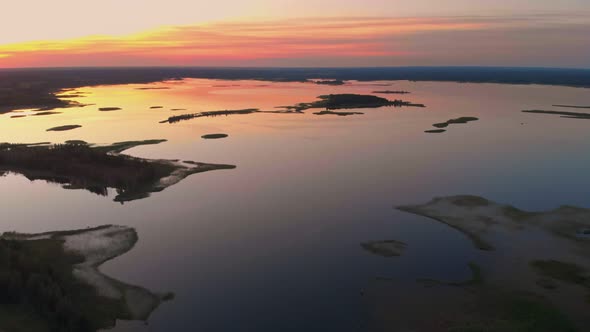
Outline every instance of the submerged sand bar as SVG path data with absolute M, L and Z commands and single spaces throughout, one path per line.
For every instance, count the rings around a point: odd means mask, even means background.
M 478 261 L 469 263 L 473 278 L 462 281 L 443 281 L 421 278 L 416 281 L 423 286 L 412 296 L 426 297 L 433 303 L 438 303 L 435 312 L 426 312 L 420 307 L 412 308 L 431 320 L 442 312 L 450 324 L 450 331 L 540 331 L 545 332 L 586 331 L 590 323 L 588 312 L 590 296 L 590 237 L 584 234 L 590 227 L 590 209 L 568 206 L 562 206 L 553 210 L 537 212 L 525 211 L 507 204 L 498 203 L 478 196 L 460 195 L 435 198 L 424 204 L 399 206 L 400 210 L 429 218 L 453 228 L 466 235 L 480 252 L 475 252 Z M 429 332 L 435 330 L 431 326 L 426 328 L 414 328 L 410 330 Z
M 590 228 L 590 209 L 567 206 L 563 206 L 547 212 L 530 212 L 521 210 L 509 205 L 499 204 L 480 197 L 464 195 L 435 198 L 426 204 L 401 206 L 397 209 L 404 211 L 431 218 L 448 225 L 466 234 L 477 248 L 484 250 L 494 250 L 494 232 L 519 232 L 528 229 L 542 230 L 550 235 L 590 246 L 590 239 L 581 235 L 583 231 Z

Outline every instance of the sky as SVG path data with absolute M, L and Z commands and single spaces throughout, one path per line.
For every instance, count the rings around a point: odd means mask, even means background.
M 24 67 L 103 66 L 253 66 L 314 67 L 441 65 L 529 66 L 590 68 L 590 0 L 485 0 L 404 0 L 232 0 L 205 1 L 197 0 L 93 0 L 20 0 L 4 4 L 0 18 L 0 68 Z

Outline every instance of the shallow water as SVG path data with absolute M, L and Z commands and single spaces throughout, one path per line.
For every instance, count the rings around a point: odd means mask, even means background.
M 101 86 L 78 89 L 90 93 L 77 101 L 97 105 L 60 110 L 62 114 L 10 119 L 11 114 L 0 115 L 0 142 L 61 142 L 75 138 L 95 143 L 164 138 L 169 141 L 159 145 L 137 147 L 126 152 L 135 156 L 234 164 L 236 169 L 197 174 L 151 197 L 122 205 L 85 191 L 71 191 L 41 181 L 31 182 L 19 175 L 0 177 L 0 227 L 3 231 L 40 232 L 109 224 L 129 225 L 137 229 L 140 241 L 132 251 L 102 266 L 102 271 L 118 279 L 155 290 L 175 292 L 177 298 L 158 307 L 147 324 L 122 321 L 115 331 L 359 331 L 366 320 L 361 291 L 376 277 L 396 278 L 401 283 L 423 277 L 450 280 L 469 278 L 467 263 L 480 255 L 463 235 L 436 222 L 395 210 L 394 206 L 425 202 L 436 196 L 471 194 L 530 210 L 547 210 L 563 204 L 590 207 L 590 129 L 588 121 L 519 112 L 524 109 L 555 109 L 552 104 L 590 105 L 590 90 L 564 87 L 414 82 L 355 82 L 342 86 L 324 86 L 307 83 L 274 83 L 251 81 L 188 80 L 150 84 L 171 89 L 137 90 L 148 85 Z M 313 109 L 301 114 L 255 114 L 200 118 L 173 124 L 158 124 L 171 115 L 212 110 L 253 108 L 272 110 L 277 106 L 314 101 L 316 96 L 331 93 L 366 93 L 386 89 L 411 91 L 408 95 L 382 95 L 425 104 L 427 108 L 386 108 L 358 110 L 366 114 L 343 117 L 313 115 Z M 384 259 L 361 249 L 360 242 L 392 239 L 408 243 L 404 256 Z M 444 134 L 425 134 L 432 124 L 463 116 L 477 116 L 479 121 L 449 126 Z M 83 128 L 60 132 L 45 132 L 50 127 L 77 124 Z M 202 134 L 227 133 L 229 138 L 204 141 Z M 98 107 L 122 107 L 120 111 L 100 112 Z

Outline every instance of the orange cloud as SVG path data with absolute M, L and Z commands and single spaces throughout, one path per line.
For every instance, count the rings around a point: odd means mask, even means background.
M 96 36 L 60 41 L 38 41 L 0 46 L 0 53 L 4 56 L 0 63 L 0 67 L 39 66 L 68 66 L 73 60 L 75 65 L 118 64 L 120 60 L 135 58 L 138 64 L 185 65 L 223 65 L 229 60 L 239 61 L 307 57 L 358 57 L 395 56 L 403 53 L 403 50 L 396 51 L 388 50 L 384 47 L 387 37 L 395 35 L 431 31 L 470 29 L 480 28 L 483 24 L 471 22 L 457 22 L 451 19 L 385 18 L 341 18 L 339 19 L 315 19 L 257 22 L 232 22 L 173 27 L 167 27 L 123 37 Z
M 250 66 L 361 65 L 444 64 L 468 64 L 478 56 L 482 59 L 493 56 L 499 64 L 502 56 L 512 59 L 519 54 L 541 54 L 544 46 L 549 50 L 552 45 L 542 45 L 530 44 L 541 38 L 530 38 L 540 29 L 544 44 L 552 43 L 545 36 L 549 33 L 561 43 L 580 43 L 574 38 L 585 35 L 590 29 L 578 20 L 573 24 L 565 17 L 527 17 L 443 17 L 421 18 L 357 18 L 353 17 L 316 19 L 234 22 L 224 22 L 186 26 L 171 26 L 126 36 L 95 36 L 59 41 L 41 41 L 4 45 L 0 45 L 0 67 L 103 66 L 162 65 L 195 66 Z

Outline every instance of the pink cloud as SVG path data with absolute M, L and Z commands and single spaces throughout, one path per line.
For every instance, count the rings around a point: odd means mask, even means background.
M 576 39 L 566 32 L 574 25 L 579 33 L 590 32 L 590 24 L 569 21 L 562 17 L 531 16 L 518 18 L 490 17 L 377 18 L 357 18 L 353 17 L 249 22 L 225 22 L 188 26 L 164 27 L 138 34 L 117 37 L 105 36 L 93 36 L 76 39 L 56 41 L 42 41 L 0 46 L 0 67 L 69 66 L 168 65 L 224 66 L 229 65 L 274 65 L 279 64 L 288 66 L 309 65 L 407 65 L 432 64 L 439 60 L 441 64 L 462 64 L 454 62 L 461 60 L 466 64 L 484 64 L 495 59 L 500 65 L 504 59 L 513 59 L 516 53 L 530 54 L 526 47 L 532 45 L 530 40 L 515 38 L 518 34 L 534 36 L 536 31 L 550 31 L 551 39 L 545 40 L 549 53 L 552 42 L 557 42 L 561 34 L 568 40 Z M 464 51 L 471 48 L 476 59 Z M 479 59 L 480 63 L 468 63 Z M 488 50 L 488 56 L 481 50 Z M 492 50 L 487 45 L 495 45 Z

